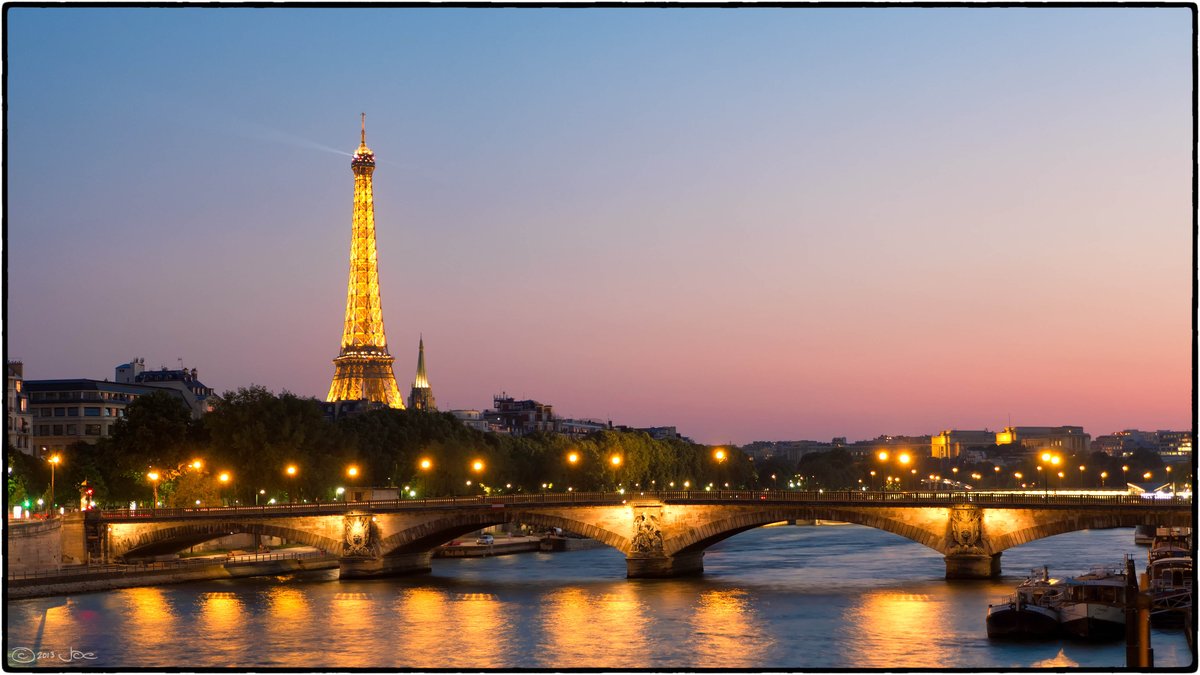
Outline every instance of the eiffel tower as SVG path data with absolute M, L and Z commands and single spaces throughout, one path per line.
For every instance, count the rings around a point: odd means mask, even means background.
M 374 222 L 372 176 L 375 166 L 374 154 L 365 143 L 365 113 L 363 113 L 361 139 L 351 163 L 354 180 L 354 198 L 348 294 L 343 337 L 339 356 L 333 360 L 336 369 L 326 401 L 365 400 L 401 409 L 405 407 L 397 386 L 392 367 L 393 359 L 388 352 L 381 307 Z

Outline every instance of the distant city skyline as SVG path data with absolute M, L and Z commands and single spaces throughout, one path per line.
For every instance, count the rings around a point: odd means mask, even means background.
M 666 425 L 705 443 L 911 435 L 1021 425 L 1081 425 L 1094 436 L 1125 429 L 1192 428 L 1192 13 L 1186 8 L 868 8 L 614 9 L 8 7 L 6 356 L 25 363 L 25 379 L 111 378 L 115 365 L 143 356 L 148 368 L 187 366 L 218 392 L 254 384 L 323 399 L 343 328 L 353 180 L 349 165 L 363 112 L 377 161 L 374 190 L 383 314 L 399 389 L 411 387 L 422 333 L 429 381 L 441 409 L 486 408 L 498 393 L 552 403 L 556 413 L 642 427 Z

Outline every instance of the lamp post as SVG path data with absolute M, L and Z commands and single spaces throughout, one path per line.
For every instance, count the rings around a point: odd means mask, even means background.
M 1084 487 L 1084 474 L 1086 467 L 1085 465 L 1079 465 L 1080 479 L 1080 489 L 1082 490 Z
M 359 473 L 359 468 L 355 465 L 349 465 L 346 471 L 351 487 L 353 487 Z M 356 496 L 356 502 L 357 500 L 357 494 Z
M 1102 488 L 1105 487 L 1108 475 L 1107 471 L 1102 471 L 1100 474 Z
M 618 454 L 614 454 L 610 456 L 609 462 L 613 469 L 613 477 L 614 483 L 618 483 L 618 471 L 624 459 Z
M 289 489 L 289 502 L 294 504 L 296 500 L 295 487 L 295 478 L 298 474 L 298 470 L 297 466 L 293 464 L 290 464 L 285 467 L 285 473 L 289 479 L 293 479 L 291 485 L 291 489 Z
M 228 471 L 224 471 L 219 474 L 218 479 L 219 483 L 223 486 L 228 486 L 231 481 L 231 475 Z
M 1168 478 L 1170 482 L 1170 486 L 1172 497 L 1175 497 L 1174 482 L 1171 473 L 1172 470 L 1170 466 L 1166 466 L 1165 471 L 1167 472 Z
M 55 468 L 61 461 L 61 455 L 55 454 L 48 458 L 51 468 L 51 484 L 50 499 L 49 501 L 51 514 L 53 514 L 53 506 L 55 502 Z
M 156 471 L 152 470 L 147 473 L 147 477 L 152 483 L 153 496 L 152 509 L 156 509 L 158 504 L 157 495 L 157 483 L 161 475 Z

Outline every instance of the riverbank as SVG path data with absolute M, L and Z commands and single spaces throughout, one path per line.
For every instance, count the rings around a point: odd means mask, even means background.
M 8 599 L 27 598 L 102 591 L 141 586 L 153 586 L 207 580 L 285 574 L 314 570 L 338 568 L 338 558 L 315 550 L 270 554 L 252 554 L 221 559 L 208 558 L 142 565 L 72 566 L 37 574 L 8 579 L 7 594 Z

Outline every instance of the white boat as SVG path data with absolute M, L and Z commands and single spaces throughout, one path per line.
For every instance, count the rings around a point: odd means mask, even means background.
M 1059 610 L 1062 630 L 1069 636 L 1098 641 L 1119 639 L 1125 636 L 1125 605 L 1127 577 L 1124 568 L 1098 567 L 1076 577 L 1064 579 L 1062 583 L 1065 593 Z
M 1149 559 L 1143 587 L 1151 596 L 1151 620 L 1159 625 L 1178 625 L 1190 613 L 1192 604 L 1194 572 L 1194 562 L 1192 554 L 1190 528 L 1165 528 L 1158 528 L 1149 555 Z
M 1060 582 L 1049 578 L 1047 568 L 1043 567 L 1040 573 L 1036 570 L 1015 589 L 1015 593 L 1004 603 L 989 605 L 986 621 L 987 634 L 990 639 L 1053 639 L 1060 634 L 1060 607 L 1064 593 Z

